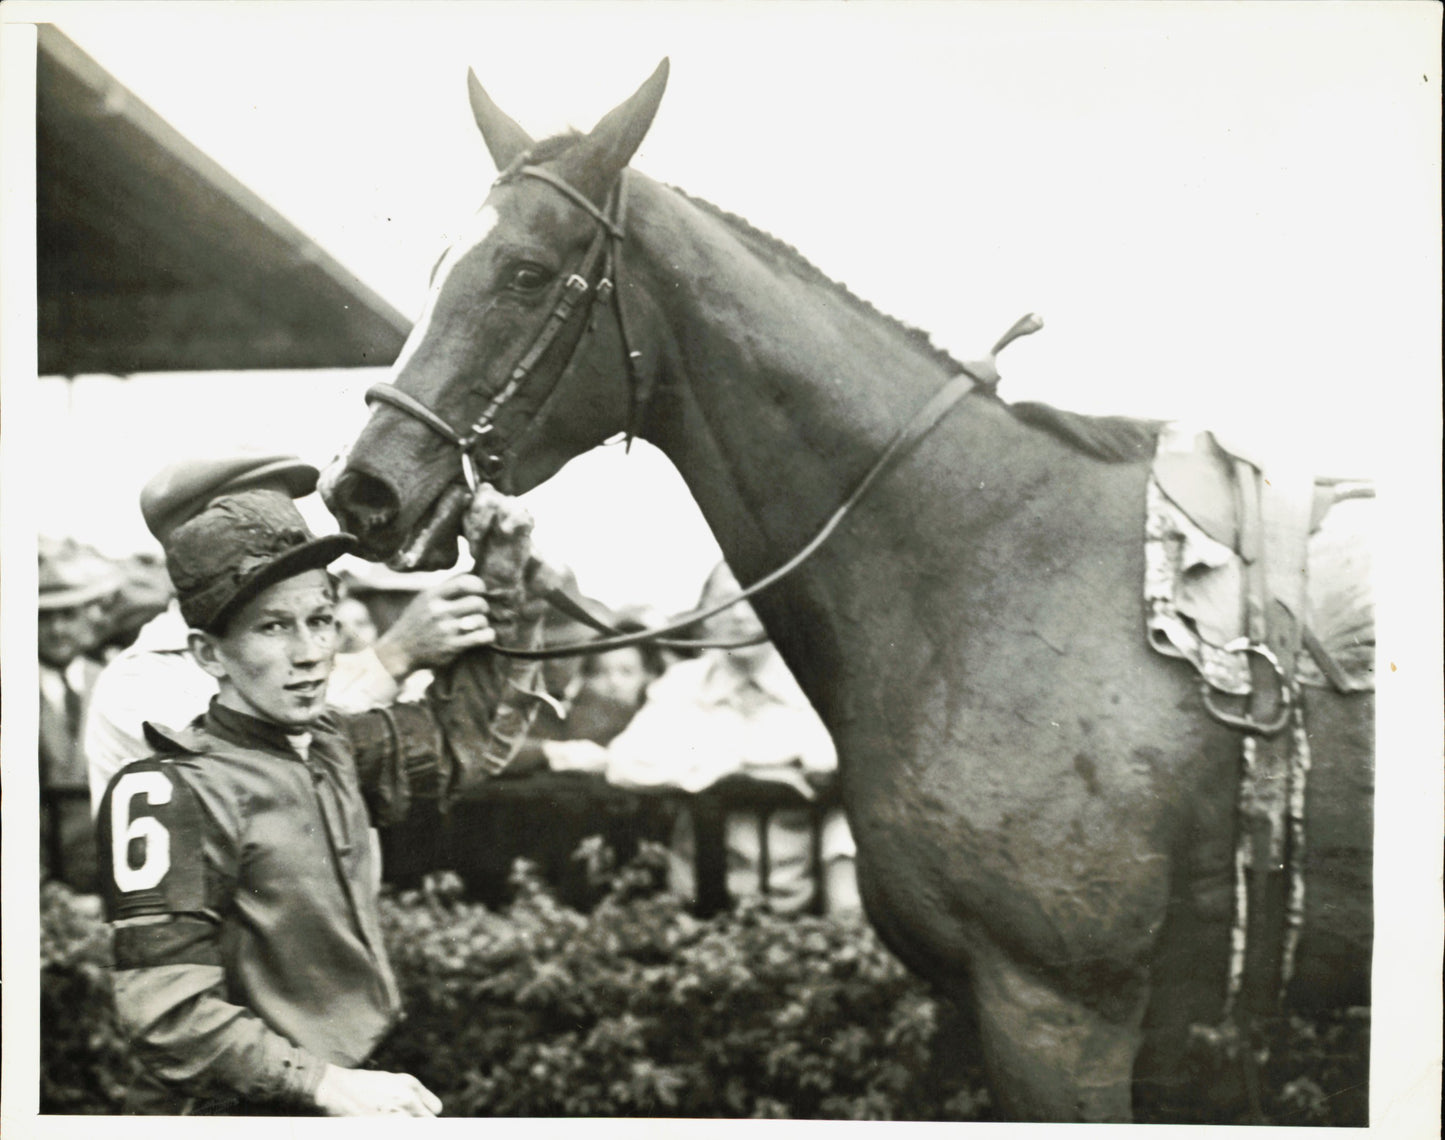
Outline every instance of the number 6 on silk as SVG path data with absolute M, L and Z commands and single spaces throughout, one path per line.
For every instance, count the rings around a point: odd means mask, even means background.
M 204 871 L 201 857 L 201 810 L 191 790 L 169 770 L 174 765 L 152 759 L 129 764 L 115 777 L 107 792 L 97 819 L 97 835 L 106 908 L 113 921 L 144 916 L 203 911 L 204 907 Z

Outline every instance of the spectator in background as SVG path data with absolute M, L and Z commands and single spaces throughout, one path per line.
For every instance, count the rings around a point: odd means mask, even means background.
M 648 689 L 646 699 L 634 719 L 607 747 L 606 773 L 610 782 L 627 787 L 674 787 L 697 793 L 732 775 L 785 783 L 807 801 L 816 795 L 807 777 L 834 771 L 837 757 L 829 734 L 770 641 L 745 647 L 707 650 L 698 658 L 676 664 Z M 728 893 L 735 899 L 763 894 L 777 912 L 799 912 L 813 903 L 815 875 L 812 810 L 802 807 L 768 812 L 730 811 L 724 819 Z M 842 812 L 832 811 L 825 819 L 820 845 L 828 910 L 834 913 L 858 907 L 852 865 L 855 852 Z M 754 611 L 743 601 L 707 622 L 707 637 L 722 641 L 741 641 L 765 633 Z M 680 893 L 693 895 L 694 844 L 690 815 L 681 815 L 673 839 L 673 884 Z M 698 605 L 707 607 L 740 590 L 728 566 L 720 564 L 709 577 Z
M 43 805 L 41 825 L 42 873 L 63 881 L 78 891 L 95 891 L 96 861 L 88 800 L 86 764 L 79 743 L 84 713 L 101 666 L 86 654 L 94 646 L 104 619 L 104 603 L 121 586 L 119 571 L 100 556 L 73 544 L 43 544 L 39 563 L 37 636 L 40 694 L 39 731 L 39 780 Z
M 605 772 L 608 761 L 605 747 L 627 727 L 642 706 L 649 685 L 664 673 L 666 662 L 660 650 L 654 644 L 646 643 L 583 656 L 577 684 L 565 719 L 555 738 L 536 742 L 551 770 Z M 611 624 L 621 633 L 638 632 L 648 627 L 634 618 L 622 617 Z
M 121 583 L 114 599 L 107 605 L 105 619 L 93 656 L 102 663 L 108 662 L 134 642 L 141 629 L 169 606 L 174 594 L 162 560 L 149 553 L 138 553 L 114 561 Z
M 81 737 L 88 770 L 91 810 L 97 809 L 108 782 L 125 763 L 150 753 L 141 728 L 146 720 L 183 727 L 206 710 L 217 684 L 193 659 L 187 646 L 188 626 L 175 603 L 144 626 L 132 644 L 111 661 L 97 679 Z M 463 573 L 420 593 L 385 634 L 370 648 L 338 656 L 328 692 L 328 703 L 341 712 L 357 712 L 396 701 L 400 683 L 419 668 L 443 665 L 464 650 L 480 644 L 478 631 L 467 623 L 485 610 L 480 579 Z M 203 511 L 215 498 L 246 490 L 273 490 L 297 499 L 315 490 L 319 472 L 295 456 L 248 454 L 182 461 L 160 470 L 141 491 L 140 506 L 148 528 L 163 546 L 175 528 Z
M 648 686 L 664 673 L 664 660 L 656 645 L 645 643 L 611 650 L 583 658 L 582 684 L 573 708 L 574 738 L 594 740 L 601 744 L 607 744 L 626 728 L 644 703 Z M 622 633 L 637 632 L 647 628 L 639 622 L 623 619 L 615 627 Z

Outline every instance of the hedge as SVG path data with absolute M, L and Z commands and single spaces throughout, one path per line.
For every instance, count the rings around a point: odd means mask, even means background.
M 988 1106 L 980 1068 L 967 1060 L 946 1073 L 935 1061 L 944 1018 L 939 1007 L 883 948 L 861 919 L 782 918 L 753 905 L 700 922 L 658 888 L 663 861 L 653 848 L 614 878 L 610 892 L 589 916 L 560 906 L 524 863 L 514 878 L 515 900 L 504 916 L 449 895 L 407 895 L 386 910 L 389 938 L 410 1015 L 403 1032 L 382 1051 L 383 1064 L 416 1073 L 460 1115 L 712 1116 L 871 1119 L 978 1119 Z
M 987 1121 L 993 1114 L 968 1023 L 895 962 L 862 920 L 777 916 L 751 905 L 701 921 L 659 888 L 664 861 L 658 848 L 646 847 L 630 865 L 615 871 L 600 844 L 586 844 L 579 852 L 606 893 L 589 915 L 564 907 L 525 862 L 514 871 L 514 900 L 501 912 L 468 900 L 456 876 L 432 876 L 423 890 L 387 894 L 382 907 L 387 939 L 409 1016 L 377 1054 L 378 1066 L 413 1073 L 444 1100 L 447 1115 L 757 1117 Z M 115 1028 L 109 997 L 109 938 L 92 899 L 48 883 L 42 891 L 42 1112 L 116 1112 L 133 1064 Z M 1325 1018 L 1283 1020 L 1273 1028 L 1264 1076 L 1267 1115 L 1276 1123 L 1363 1124 L 1369 1012 L 1343 1009 Z M 1237 1070 L 1229 1043 L 1200 1035 L 1189 1063 L 1206 1086 Z M 1155 1122 L 1196 1120 L 1187 1106 L 1152 1118 Z

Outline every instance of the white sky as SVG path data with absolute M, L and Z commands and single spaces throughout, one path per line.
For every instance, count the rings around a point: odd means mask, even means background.
M 429 267 L 455 227 L 478 205 L 494 172 L 470 117 L 464 80 L 470 65 L 505 110 L 538 137 L 570 125 L 587 129 L 669 55 L 670 89 L 633 165 L 742 215 L 791 244 L 877 307 L 923 328 L 962 359 L 977 356 L 1022 312 L 1042 312 L 1048 328 L 1004 356 L 1005 393 L 1085 410 L 1201 419 L 1250 440 L 1282 434 L 1255 421 L 1293 417 L 1283 441 L 1333 473 L 1373 472 L 1389 454 L 1402 403 L 1437 384 L 1438 244 L 1420 241 L 1436 219 L 1438 63 L 1417 6 L 957 4 L 522 3 L 377 5 L 68 3 L 39 9 L 155 110 L 409 316 L 420 311 Z M 644 591 L 668 608 L 687 604 L 716 551 L 679 483 L 658 457 L 594 456 L 533 497 L 542 539 L 602 598 L 624 602 Z M 307 399 L 308 457 L 324 462 L 360 419 L 357 394 L 321 384 Z M 56 489 L 49 519 L 84 511 L 103 546 L 145 543 L 133 509 L 97 511 Z M 263 410 L 245 389 L 214 388 L 233 430 L 292 438 L 295 423 L 252 427 Z M 640 565 L 632 550 L 661 534 L 671 542 Z M 95 424 L 112 433 L 123 399 Z M 137 389 L 130 402 L 138 418 L 150 407 Z

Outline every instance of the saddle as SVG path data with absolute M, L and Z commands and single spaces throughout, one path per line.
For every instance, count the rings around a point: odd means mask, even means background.
M 1282 706 L 1296 681 L 1328 683 L 1344 693 L 1372 687 L 1373 613 L 1362 551 L 1344 558 L 1332 523 L 1329 543 L 1319 539 L 1334 507 L 1347 500 L 1374 498 L 1373 486 L 1366 481 L 1323 478 L 1283 464 L 1266 467 L 1260 460 L 1222 442 L 1217 434 L 1171 424 L 1162 429 L 1152 471 L 1151 540 L 1175 543 L 1169 560 L 1174 582 L 1150 584 L 1151 640 L 1159 651 L 1192 659 L 1209 685 L 1221 693 L 1254 694 L 1256 705 Z M 1209 710 L 1226 723 L 1252 731 L 1277 730 L 1284 722 L 1275 706 L 1255 715 L 1225 712 L 1216 700 Z M 1172 521 L 1158 519 L 1161 509 L 1175 515 Z
M 1241 500 L 1245 486 L 1240 476 L 1247 478 L 1263 471 L 1264 464 L 1241 448 L 1227 448 L 1214 432 L 1180 430 L 1171 425 L 1167 451 L 1162 443 L 1153 470 L 1162 490 L 1208 535 L 1249 559 L 1254 553 L 1246 548 L 1251 539 L 1251 503 Z M 1271 515 L 1303 517 L 1307 506 L 1307 533 L 1317 530 L 1326 512 L 1341 496 L 1341 480 L 1312 478 L 1306 486 L 1300 479 L 1283 483 L 1272 469 L 1262 494 L 1272 505 Z M 1184 439 L 1187 450 L 1178 449 Z

